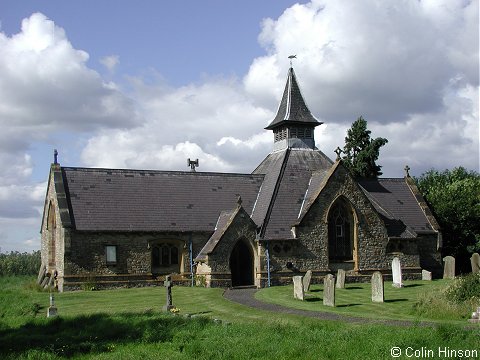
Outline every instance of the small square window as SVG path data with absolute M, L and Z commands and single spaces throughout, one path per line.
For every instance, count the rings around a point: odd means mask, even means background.
M 106 248 L 106 261 L 107 265 L 115 265 L 117 262 L 117 246 L 111 245 L 107 245 Z

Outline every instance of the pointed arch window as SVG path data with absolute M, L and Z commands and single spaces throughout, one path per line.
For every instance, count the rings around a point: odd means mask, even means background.
M 328 218 L 328 234 L 329 256 L 329 260 L 340 261 L 346 261 L 353 260 L 353 252 L 354 222 L 352 208 L 345 200 L 339 199 L 332 205 Z

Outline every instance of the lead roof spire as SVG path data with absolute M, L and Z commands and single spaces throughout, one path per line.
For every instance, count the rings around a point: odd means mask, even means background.
M 278 126 L 287 123 L 285 122 L 303 124 L 315 127 L 322 124 L 311 113 L 301 93 L 293 67 L 290 67 L 288 71 L 286 84 L 282 98 L 276 115 L 274 119 L 265 129 L 272 130 Z
M 301 93 L 293 67 L 289 67 L 286 84 L 280 104 L 274 119 L 265 129 L 274 131 L 275 137 L 275 150 L 287 147 L 303 147 L 314 148 L 314 128 L 322 123 L 315 118 L 310 111 Z M 282 141 L 282 145 L 276 143 Z M 288 58 L 292 60 L 293 55 Z

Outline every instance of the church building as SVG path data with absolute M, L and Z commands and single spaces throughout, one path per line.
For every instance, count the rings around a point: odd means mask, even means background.
M 213 287 L 252 286 L 260 287 L 291 283 L 292 275 L 301 275 L 311 269 L 313 282 L 320 282 L 325 275 L 343 268 L 347 273 L 347 281 L 368 281 L 373 271 L 382 271 L 388 279 L 392 258 L 399 257 L 405 278 L 418 278 L 423 268 L 437 274 L 441 268 L 441 233 L 438 225 L 408 172 L 401 178 L 355 179 L 342 164 L 340 157 L 333 161 L 315 146 L 314 129 L 322 124 L 311 113 L 301 93 L 294 70 L 289 68 L 285 88 L 276 116 L 265 129 L 272 132 L 272 152 L 249 174 L 198 172 L 192 163 L 192 171 L 166 171 L 88 168 L 61 166 L 56 160 L 51 164 L 41 229 L 42 266 L 50 277 L 54 277 L 60 291 L 79 289 L 86 283 L 92 283 L 98 288 L 157 285 L 168 273 L 179 284 Z

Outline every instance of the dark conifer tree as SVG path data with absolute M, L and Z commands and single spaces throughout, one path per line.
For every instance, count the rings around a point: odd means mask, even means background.
M 345 145 L 343 149 L 344 156 L 342 158 L 344 165 L 349 169 L 353 176 L 365 178 L 375 178 L 382 175 L 381 167 L 375 163 L 379 156 L 379 149 L 389 141 L 384 138 L 371 139 L 370 137 L 371 131 L 367 129 L 367 122 L 361 115 L 352 125 L 348 131 L 345 140 Z

